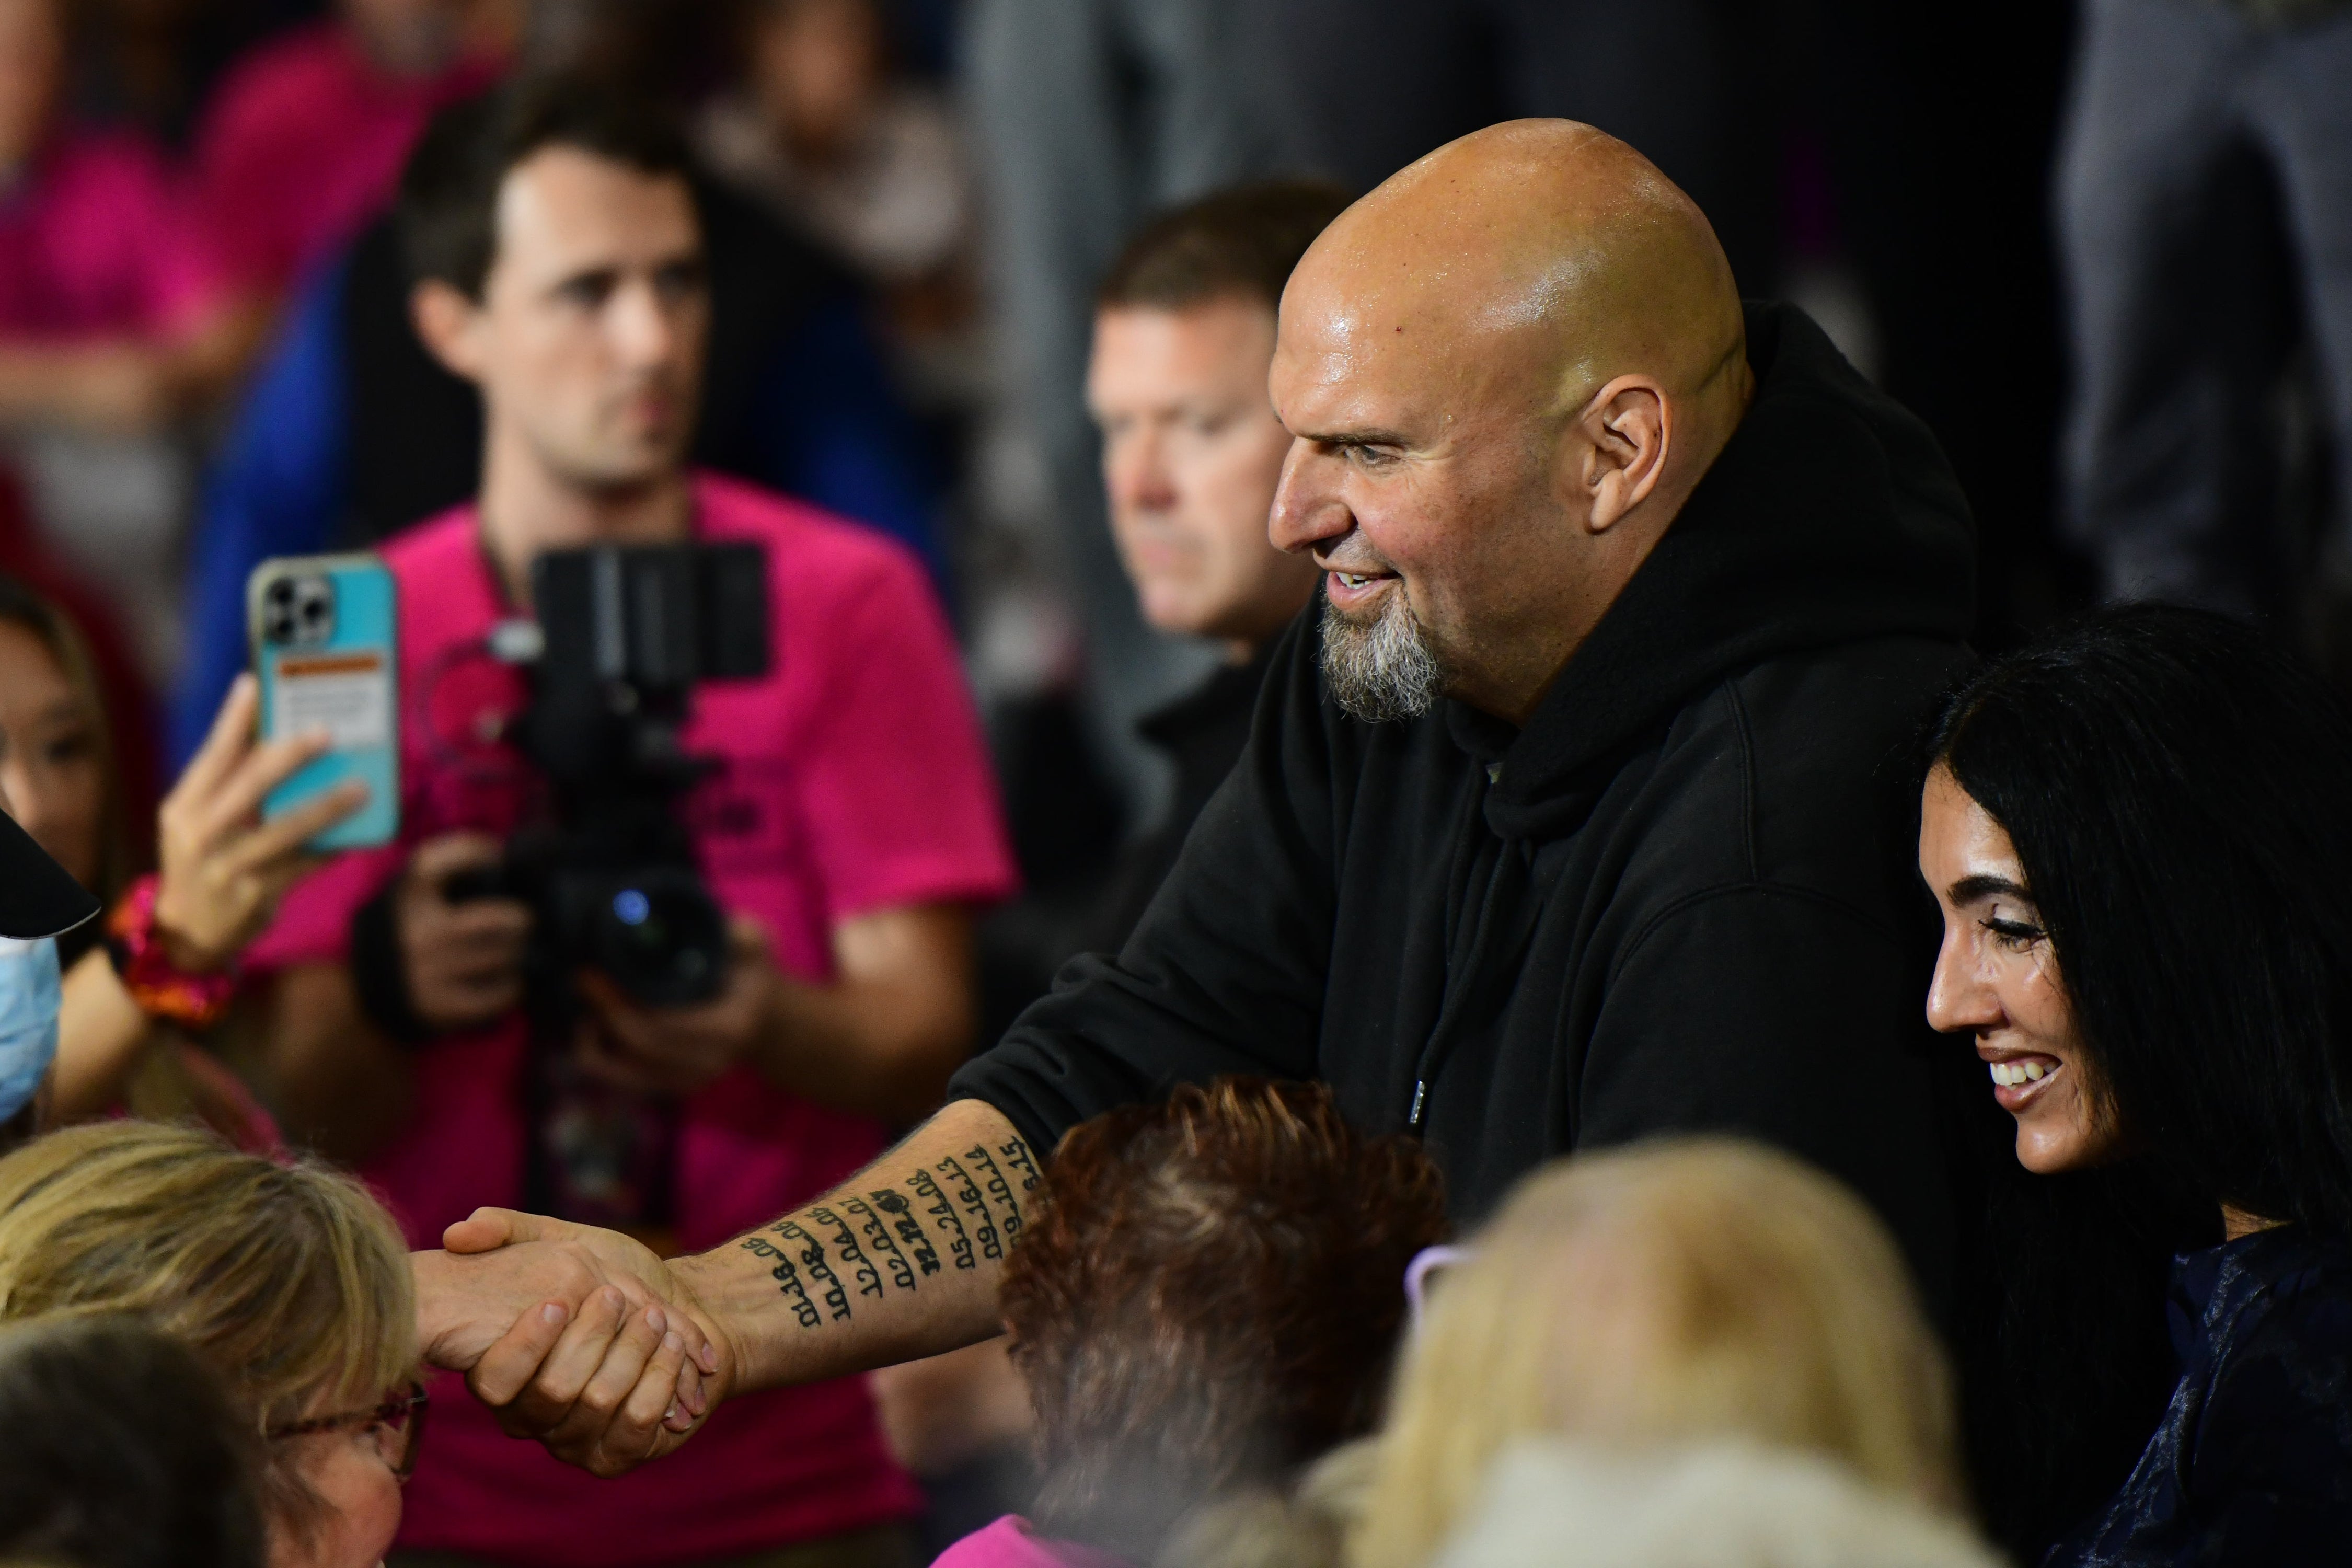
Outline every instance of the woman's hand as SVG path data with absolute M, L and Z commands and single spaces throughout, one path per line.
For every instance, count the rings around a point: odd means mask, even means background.
M 314 734 L 260 742 L 257 740 L 257 687 L 250 674 L 238 677 L 203 744 L 159 809 L 159 881 L 155 908 L 156 931 L 173 966 L 197 974 L 225 969 L 268 925 L 286 890 L 320 859 L 304 848 L 310 839 L 365 805 L 368 786 L 357 780 L 346 781 L 272 821 L 262 822 L 261 803 L 273 789 L 331 747 L 325 736 Z

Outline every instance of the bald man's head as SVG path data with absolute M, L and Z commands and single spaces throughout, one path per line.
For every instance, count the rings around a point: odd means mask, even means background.
M 1411 710 L 1444 689 L 1507 718 L 1521 719 L 1641 562 L 1736 426 L 1751 392 L 1739 305 L 1727 261 L 1699 210 L 1637 152 L 1588 126 L 1531 120 L 1494 127 L 1447 145 L 1397 174 L 1337 220 L 1300 262 L 1285 295 L 1272 388 L 1278 414 L 1297 439 L 1273 519 L 1276 543 L 1313 552 L 1331 572 L 1326 644 L 1335 690 L 1368 713 Z M 1384 658 L 1419 689 L 1381 689 Z

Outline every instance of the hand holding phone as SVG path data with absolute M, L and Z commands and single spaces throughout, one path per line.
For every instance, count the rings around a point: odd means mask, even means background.
M 156 930 L 174 966 L 191 973 L 223 970 L 267 927 L 286 890 L 320 861 L 307 842 L 363 808 L 369 787 L 359 779 L 345 780 L 272 821 L 261 821 L 261 803 L 269 793 L 327 752 L 330 742 L 322 733 L 264 742 L 257 739 L 258 687 L 250 675 L 239 676 L 204 743 L 162 804 L 158 815 L 159 879 L 156 898 Z
M 261 735 L 271 742 L 321 735 L 323 749 L 268 793 L 261 810 L 266 820 L 278 821 L 346 782 L 356 781 L 366 788 L 366 804 L 309 837 L 309 847 L 322 851 L 382 846 L 394 840 L 399 824 L 396 591 L 390 570 L 372 553 L 266 560 L 248 581 L 248 604 L 254 668 L 258 681 Z

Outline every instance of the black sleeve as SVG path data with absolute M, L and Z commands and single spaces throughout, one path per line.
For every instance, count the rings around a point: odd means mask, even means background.
M 1267 675 L 1247 748 L 1234 773 L 1204 806 L 1167 879 L 1118 955 L 1084 955 L 1065 966 L 1050 994 L 1026 1008 L 1000 1043 L 957 1073 L 949 1098 L 982 1100 L 1002 1111 L 1038 1152 L 1050 1152 L 1068 1127 L 1116 1106 L 1161 1095 L 1175 1084 L 1237 1072 L 1297 1079 L 1315 1077 L 1318 1034 L 1333 927 L 1335 816 L 1331 740 L 1321 712 L 1309 610 L 1286 635 Z
M 1577 1146 L 1587 1149 L 1667 1132 L 1725 1132 L 1754 1138 L 1793 1153 L 1843 1181 L 1880 1214 L 1908 1257 L 1931 1312 L 1945 1320 L 1953 1293 L 1954 1212 L 1937 1097 L 1954 1079 L 1937 1071 L 1937 1052 L 1967 1055 L 1967 1047 L 1937 1037 L 1923 1023 L 1927 972 L 1895 932 L 1844 902 L 1803 889 L 1755 882 L 1705 893 L 1660 916 L 1627 947 L 1592 1032 L 1578 1088 Z

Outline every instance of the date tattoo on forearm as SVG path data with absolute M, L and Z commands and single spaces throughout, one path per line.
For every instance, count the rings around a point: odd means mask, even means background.
M 926 1203 L 926 1210 L 949 1236 L 949 1249 L 956 1269 L 968 1270 L 977 1267 L 972 1247 L 953 1205 L 928 1169 L 919 1169 L 908 1178 L 908 1184 Z
M 847 1321 L 852 1315 L 847 1292 L 842 1280 L 829 1264 L 823 1242 L 793 1220 L 786 1219 L 769 1226 L 772 1233 L 803 1244 L 797 1257 L 822 1289 L 824 1303 L 833 1321 Z
M 807 1212 L 812 1221 L 833 1229 L 835 1252 L 856 1279 L 858 1295 L 880 1298 L 884 1293 L 880 1271 L 861 1248 L 850 1226 L 831 1209 L 822 1205 L 810 1206 Z
M 941 1174 L 951 1177 L 956 1185 L 949 1190 L 964 1208 L 972 1222 L 971 1232 L 982 1257 L 993 1260 L 1003 1258 L 1003 1246 L 995 1225 L 979 1187 L 959 1160 L 951 1155 L 941 1158 L 933 1167 Z
M 924 1276 L 939 1273 L 941 1265 L 928 1234 L 911 1211 L 911 1205 L 905 1195 L 887 1189 L 871 1191 L 868 1195 L 874 1206 L 888 1216 L 899 1237 L 907 1246 L 917 1266 Z
M 1022 1224 L 1019 1209 L 1009 1184 L 984 1145 L 976 1144 L 963 1155 L 985 1172 L 985 1190 L 1003 1209 L 1003 1230 L 1007 1245 L 1018 1238 Z
M 770 1272 L 778 1282 L 801 1328 L 806 1330 L 819 1327 L 823 1320 L 805 1286 L 799 1278 L 793 1262 L 783 1251 L 762 1237 L 754 1235 L 742 1238 L 742 1247 L 760 1258 L 774 1263 Z
M 961 1271 L 976 1268 L 981 1258 L 1000 1259 L 1024 1229 L 1020 1198 L 1041 1184 L 1036 1164 L 1025 1143 L 1018 1138 L 992 1148 L 983 1142 L 907 1173 L 902 1182 L 913 1195 L 888 1186 L 842 1194 L 828 1205 L 812 1205 L 799 1217 L 778 1220 L 739 1244 L 766 1264 L 799 1327 L 809 1331 L 854 1319 L 854 1298 L 886 1299 L 890 1289 L 915 1293 L 922 1279 L 950 1267 Z
M 842 1199 L 842 1209 L 859 1218 L 859 1227 L 871 1247 L 871 1255 L 879 1257 L 890 1269 L 893 1283 L 900 1289 L 909 1291 L 917 1289 L 914 1269 L 892 1236 L 884 1219 L 864 1198 L 853 1196 Z

